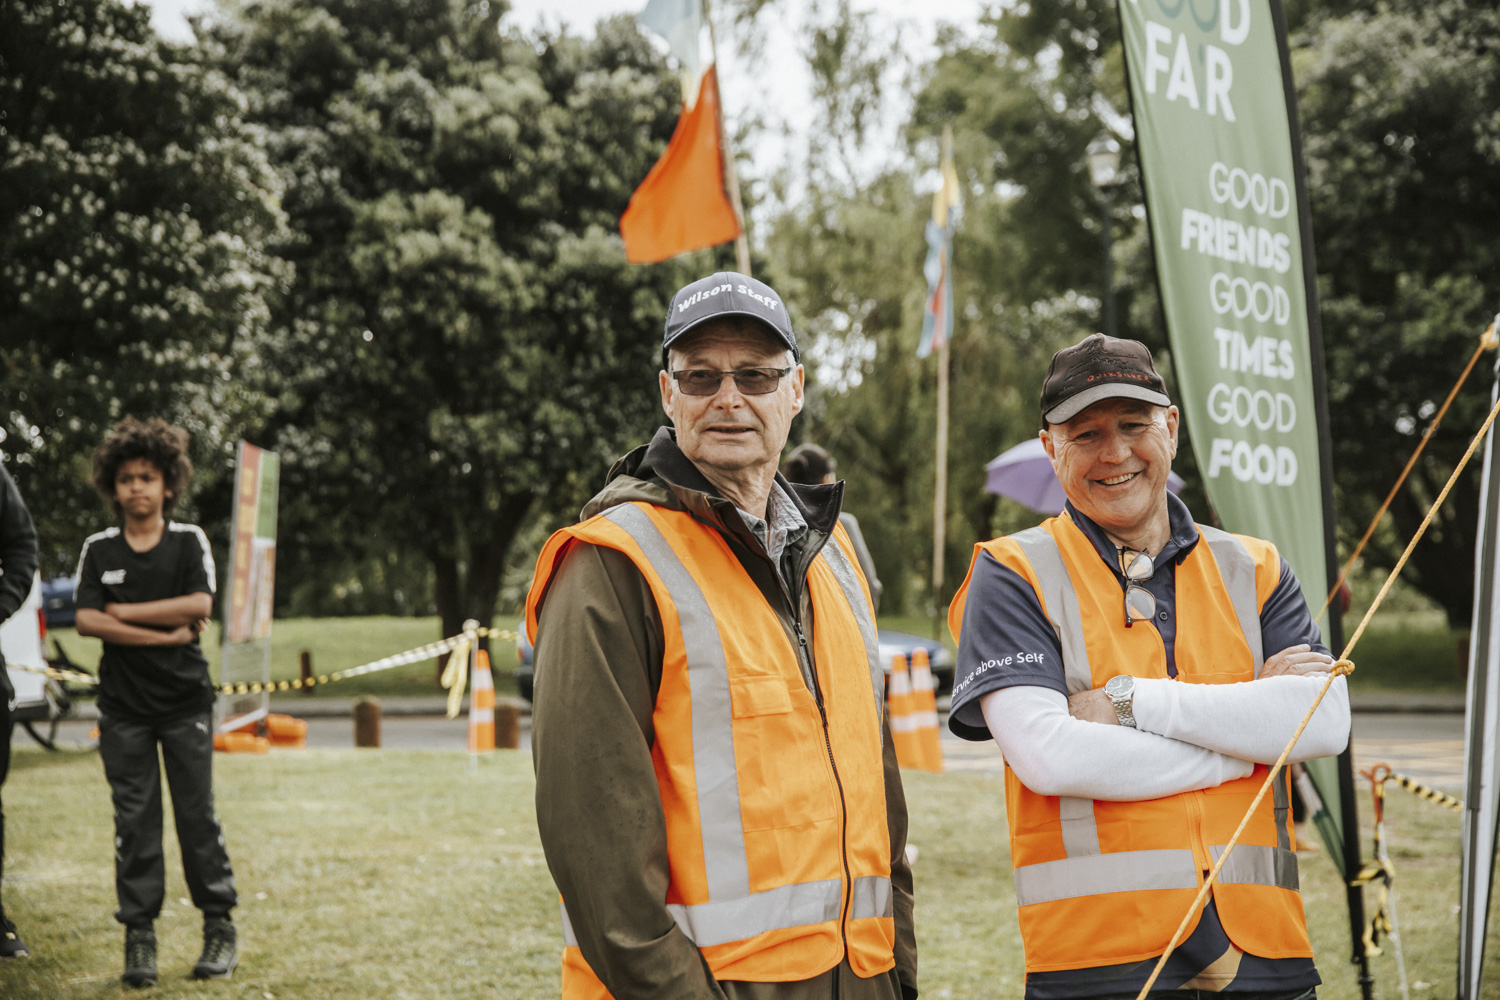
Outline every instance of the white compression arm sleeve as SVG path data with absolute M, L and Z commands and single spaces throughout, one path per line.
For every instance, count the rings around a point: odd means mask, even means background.
M 1306 675 L 1285 675 L 1240 683 L 1218 685 L 1185 683 L 1167 679 L 1136 679 L 1133 712 L 1139 729 L 1228 755 L 1268 765 L 1276 761 L 1327 678 L 1326 672 Z M 1346 747 L 1350 733 L 1350 715 L 1346 678 L 1337 677 L 1287 760 L 1296 762 L 1336 755 Z
M 1137 801 L 1211 787 L 1252 774 L 1253 765 L 1247 761 L 1156 734 L 1123 727 L 1076 720 L 1069 715 L 1067 698 L 1057 691 L 1037 686 L 1014 686 L 989 693 L 981 698 L 981 709 L 987 725 L 1011 768 L 1026 787 L 1041 795 L 1071 796 L 1112 801 Z

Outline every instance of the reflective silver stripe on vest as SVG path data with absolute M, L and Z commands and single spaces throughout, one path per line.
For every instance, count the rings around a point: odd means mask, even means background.
M 839 920 L 842 900 L 842 879 L 831 880 L 788 885 L 733 900 L 692 905 L 667 904 L 666 908 L 684 934 L 700 948 L 747 939 L 766 932 Z M 890 879 L 878 876 L 855 878 L 851 902 L 851 918 L 893 917 L 893 900 Z M 561 906 L 564 944 L 568 946 L 578 945 L 566 908 Z
M 1220 871 L 1217 882 L 1228 884 L 1272 886 L 1293 891 L 1299 890 L 1297 857 L 1293 851 L 1278 847 L 1237 844 Z M 1224 852 L 1223 845 L 1210 848 L 1215 863 Z
M 1241 541 L 1229 533 L 1213 527 L 1200 525 L 1199 529 L 1203 540 L 1207 541 L 1217 564 L 1243 633 L 1253 657 L 1254 677 L 1259 678 L 1264 662 L 1255 563 L 1254 559 Z
M 1137 891 L 1173 889 L 1197 889 L 1198 871 L 1190 848 L 1120 852 L 1046 862 L 1015 868 L 1014 877 L 1018 905 L 1023 906 L 1085 896 Z
M 639 546 L 669 592 L 680 623 L 690 688 L 694 774 L 709 901 L 742 899 L 750 894 L 748 866 L 733 741 L 733 715 L 725 656 L 719 631 L 702 591 L 651 518 L 634 504 L 621 504 L 602 515 L 626 531 Z
M 880 657 L 877 628 L 871 613 L 869 602 L 860 584 L 858 572 L 836 539 L 830 535 L 821 553 L 841 588 L 852 613 L 857 621 L 869 663 L 875 708 L 877 729 L 883 742 L 884 686 L 885 669 Z
M 1031 565 L 1040 585 L 1047 615 L 1059 637 L 1064 663 L 1066 683 L 1070 694 L 1093 689 L 1093 684 L 1085 641 L 1079 601 L 1056 540 L 1041 527 L 1034 527 L 1008 536 L 1018 543 Z
M 842 879 L 787 885 L 740 898 L 692 905 L 668 904 L 667 908 L 687 937 L 701 948 L 741 940 L 772 930 L 805 926 L 839 919 L 842 900 Z
M 890 879 L 883 876 L 864 876 L 854 879 L 851 903 L 850 915 L 852 919 L 885 918 L 893 917 L 893 897 Z
M 1290 766 L 1286 766 L 1278 775 L 1273 785 L 1274 820 L 1276 827 L 1278 848 L 1285 851 L 1291 851 L 1290 835 L 1287 822 L 1290 805 L 1287 784 L 1290 772 Z M 1237 845 L 1235 854 L 1240 850 Z M 1231 853 L 1231 860 L 1235 856 Z
M 1066 857 L 1074 858 L 1100 854 L 1097 824 L 1094 812 L 1094 801 L 1090 799 L 1064 796 L 1059 799 L 1059 807 L 1062 836 Z

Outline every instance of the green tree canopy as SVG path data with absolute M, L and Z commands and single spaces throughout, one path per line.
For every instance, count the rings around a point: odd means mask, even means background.
M 572 517 L 617 455 L 644 438 L 661 418 L 655 387 L 661 318 L 684 265 L 627 266 L 615 228 L 629 196 L 666 144 L 680 107 L 679 84 L 628 18 L 602 22 L 592 40 L 562 34 L 526 38 L 504 26 L 503 5 L 452 0 L 268 0 L 226 12 L 200 30 L 215 63 L 251 96 L 249 115 L 268 135 L 295 238 L 283 250 L 297 265 L 296 284 L 277 309 L 273 377 L 280 403 L 263 436 L 284 456 L 282 557 L 294 579 L 379 552 L 430 562 L 445 634 L 469 617 L 489 620 L 512 543 L 530 516 L 548 524 Z
M 188 428 L 209 492 L 225 466 L 236 427 L 259 403 L 246 387 L 268 327 L 268 299 L 290 271 L 263 247 L 283 234 L 279 177 L 268 166 L 257 133 L 241 116 L 244 98 L 223 75 L 203 65 L 193 50 L 161 42 L 149 27 L 149 10 L 109 0 L 75 0 L 66 4 L 17 0 L 0 5 L 0 450 L 38 523 L 47 574 L 71 569 L 83 537 L 107 516 L 88 484 L 89 455 L 110 426 L 125 414 L 166 417 Z

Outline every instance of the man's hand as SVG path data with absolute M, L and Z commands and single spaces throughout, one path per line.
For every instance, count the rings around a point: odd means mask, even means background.
M 1110 725 L 1119 725 L 1119 720 L 1113 703 L 1101 688 L 1075 693 L 1068 698 L 1069 713 L 1074 719 Z
M 1304 675 L 1329 672 L 1334 664 L 1333 658 L 1325 654 L 1313 652 L 1308 644 L 1300 644 L 1280 651 L 1267 659 L 1260 674 L 1260 679 L 1284 675 Z

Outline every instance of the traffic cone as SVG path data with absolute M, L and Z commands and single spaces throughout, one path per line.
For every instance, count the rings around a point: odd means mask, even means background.
M 904 768 L 923 768 L 924 764 L 921 746 L 913 719 L 913 691 L 906 656 L 898 653 L 893 655 L 890 676 L 887 689 L 889 721 L 893 742 L 899 765 Z
M 489 658 L 486 650 L 478 650 L 470 688 L 470 701 L 468 735 L 468 749 L 471 754 L 489 753 L 495 751 L 495 728 L 494 717 L 495 695 Z
M 910 715 L 919 746 L 922 764 L 915 765 L 921 769 L 941 773 L 944 768 L 935 693 L 935 684 L 930 668 L 929 656 L 924 648 L 918 647 L 911 655 L 910 681 L 912 690 Z

